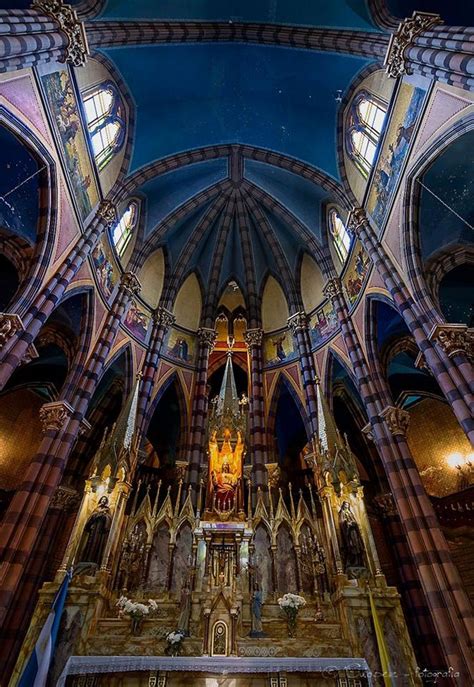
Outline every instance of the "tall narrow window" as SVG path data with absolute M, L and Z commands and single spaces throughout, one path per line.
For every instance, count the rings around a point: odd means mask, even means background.
M 348 152 L 364 176 L 368 176 L 373 165 L 387 110 L 384 104 L 364 92 L 355 97 L 349 117 L 347 144 Z
M 123 115 L 123 107 L 116 87 L 109 81 L 94 88 L 83 95 L 83 104 L 94 155 L 99 170 L 103 169 L 123 144 L 125 136 L 125 129 Z
M 342 262 L 345 262 L 350 248 L 351 241 L 351 237 L 339 215 L 335 210 L 332 210 L 330 214 L 330 230 L 333 238 L 333 242 L 337 253 Z
M 133 233 L 136 224 L 138 212 L 137 203 L 131 202 L 126 209 L 112 232 L 113 241 L 119 257 L 122 257 L 128 245 Z

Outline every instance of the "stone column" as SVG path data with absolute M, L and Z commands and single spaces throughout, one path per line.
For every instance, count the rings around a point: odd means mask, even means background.
M 265 416 L 263 386 L 263 355 L 262 346 L 263 332 L 261 328 L 247 329 L 244 337 L 248 349 L 250 377 L 249 392 L 250 398 L 248 418 L 249 422 L 249 437 L 252 460 L 252 471 L 253 475 L 252 482 L 254 493 L 260 487 L 263 491 L 267 491 L 267 483 L 265 465 L 267 461 L 267 453 L 265 429 Z
M 60 483 L 68 457 L 81 430 L 89 403 L 100 379 L 103 368 L 115 340 L 119 327 L 125 316 L 132 297 L 139 289 L 138 279 L 131 273 L 124 273 L 111 309 L 108 314 L 100 336 L 90 356 L 79 387 L 69 406 L 64 400 L 43 406 L 40 413 L 45 435 L 38 452 L 28 467 L 23 483 L 14 496 L 5 515 L 0 533 L 0 561 L 0 625 L 2 624 L 21 578 L 40 528 L 47 512 L 52 495 Z
M 138 403 L 137 420 L 137 426 L 143 431 L 147 424 L 147 414 L 150 408 L 151 393 L 153 389 L 154 382 L 160 356 L 161 347 L 165 336 L 168 330 L 175 322 L 175 318 L 173 314 L 164 307 L 159 307 L 153 314 L 153 324 L 143 369 L 143 376 Z
M 474 400 L 472 391 L 474 384 L 473 368 L 466 354 L 462 353 L 459 346 L 449 350 L 449 337 L 442 337 L 443 328 L 450 325 L 433 326 L 433 317 L 421 310 L 410 294 L 395 266 L 381 244 L 369 223 L 363 208 L 355 208 L 350 215 L 348 224 L 351 231 L 358 236 L 372 261 L 375 265 L 393 299 L 398 310 L 431 370 L 457 418 L 470 440 L 474 443 Z M 464 352 L 472 343 L 472 335 L 466 330 L 464 337 Z
M 93 250 L 105 229 L 114 225 L 117 218 L 115 206 L 109 201 L 103 201 L 99 206 L 97 213 L 85 232 L 78 240 L 67 256 L 27 311 L 18 318 L 16 324 L 12 327 L 7 320 L 12 314 L 3 314 L 0 318 L 0 390 L 4 387 L 11 375 L 28 351 L 43 325 L 63 297 L 65 292 L 85 260 Z
M 61 0 L 33 0 L 32 9 L 8 9 L 0 10 L 0 72 L 12 71 L 53 61 L 68 62 L 77 67 L 84 65 L 88 54 L 88 48 L 85 28 L 72 7 Z
M 293 335 L 295 341 L 300 362 L 304 390 L 310 427 L 312 436 L 316 435 L 318 427 L 317 410 L 317 403 L 315 387 L 315 371 L 314 362 L 311 350 L 311 341 L 309 332 L 308 319 L 307 315 L 303 312 L 299 312 L 292 315 L 288 320 L 288 325 Z
M 468 90 L 472 90 L 474 86 L 474 27 L 452 27 L 444 25 L 439 15 L 414 11 L 412 17 L 403 20 L 391 38 L 385 59 L 388 75 L 395 78 L 410 74 L 418 74 Z
M 200 328 L 197 333 L 199 342 L 198 349 L 197 365 L 192 412 L 189 448 L 189 459 L 188 482 L 192 489 L 193 501 L 195 505 L 199 488 L 199 473 L 202 461 L 206 431 L 206 422 L 208 403 L 206 387 L 207 385 L 209 356 L 215 344 L 217 334 L 214 329 Z
M 329 280 L 325 288 L 325 295 L 331 298 L 339 320 L 344 340 L 359 386 L 359 390 L 370 420 L 371 429 L 366 428 L 374 437 L 406 536 L 412 559 L 416 567 L 426 600 L 434 622 L 446 664 L 453 666 L 465 676 L 474 674 L 469 640 L 474 630 L 474 623 L 471 607 L 455 566 L 452 561 L 448 545 L 436 519 L 432 504 L 424 489 L 419 473 L 406 441 L 409 413 L 403 409 L 381 403 L 382 396 L 377 391 L 347 308 L 339 278 Z M 388 398 L 389 392 L 385 388 L 383 396 Z

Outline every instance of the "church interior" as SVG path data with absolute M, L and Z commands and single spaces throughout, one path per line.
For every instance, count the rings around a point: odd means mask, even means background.
M 397 687 L 474 685 L 474 421 L 474 4 L 469 0 L 71 0 L 1 0 L 0 9 L 0 687 Z

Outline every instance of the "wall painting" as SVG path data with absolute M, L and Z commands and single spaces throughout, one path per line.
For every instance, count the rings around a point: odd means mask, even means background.
M 125 327 L 137 338 L 143 341 L 147 340 L 146 339 L 148 328 L 150 321 L 150 317 L 134 300 L 132 303 L 126 315 L 124 322 Z
M 423 88 L 416 87 L 409 83 L 402 83 L 399 90 L 391 119 L 379 158 L 367 204 L 367 209 L 372 219 L 380 229 L 383 225 L 392 195 L 395 190 L 408 149 L 415 130 L 417 119 L 422 107 L 426 92 Z
M 264 338 L 264 360 L 265 364 L 272 365 L 293 360 L 297 356 L 294 347 L 293 336 L 287 329 L 286 330 L 267 335 Z
M 314 345 L 320 345 L 332 335 L 338 328 L 338 318 L 331 302 L 327 302 L 315 311 L 310 320 L 310 330 L 311 340 Z
M 359 293 L 362 288 L 364 281 L 370 266 L 370 261 L 369 257 L 358 240 L 356 241 L 347 266 L 343 275 L 342 280 L 351 306 L 356 301 Z
M 106 238 L 103 237 L 98 243 L 92 254 L 92 259 L 96 273 L 99 286 L 105 297 L 109 298 L 118 280 L 119 274 L 118 270 L 116 266 L 112 251 Z
M 64 160 L 82 219 L 86 218 L 97 204 L 99 200 L 97 189 L 94 180 L 94 175 L 84 134 L 73 88 L 68 72 L 64 70 L 43 75 L 41 79 L 46 98 L 54 119 L 57 131 L 61 140 L 64 153 Z
M 170 328 L 167 335 L 165 343 L 165 351 L 168 356 L 177 360 L 193 364 L 195 356 L 195 338 L 191 335 L 173 328 Z

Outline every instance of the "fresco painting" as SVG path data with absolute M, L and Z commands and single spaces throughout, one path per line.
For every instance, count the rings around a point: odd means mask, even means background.
M 293 338 L 291 333 L 287 330 L 264 336 L 264 360 L 265 364 L 271 365 L 290 361 L 296 357 L 296 353 L 294 349 Z
M 82 219 L 86 218 L 97 204 L 99 199 L 87 145 L 83 131 L 72 84 L 68 72 L 65 70 L 44 75 L 41 78 L 43 86 L 51 112 L 52 112 L 64 152 L 64 157 L 72 188 L 74 192 Z
M 145 342 L 151 317 L 133 301 L 126 315 L 124 322 L 125 327 L 136 337 Z
M 106 239 L 102 238 L 98 243 L 92 254 L 92 258 L 100 288 L 108 300 L 118 280 L 118 271 L 115 265 L 111 249 Z
M 351 305 L 355 302 L 362 287 L 370 265 L 370 261 L 369 257 L 358 240 L 352 251 L 350 259 L 342 278 L 343 283 L 345 287 L 348 298 Z
M 313 344 L 318 345 L 322 343 L 330 337 L 338 328 L 338 320 L 337 315 L 331 303 L 327 302 L 321 307 L 317 309 L 310 319 L 310 330 L 311 340 Z
M 195 338 L 184 332 L 171 328 L 168 333 L 166 343 L 166 349 L 167 355 L 177 360 L 190 363 L 194 362 L 195 352 Z
M 416 87 L 408 83 L 402 83 L 399 91 L 393 113 L 376 168 L 367 205 L 368 212 L 377 226 L 381 228 L 385 219 L 390 200 L 396 187 L 400 174 L 412 137 L 415 132 L 416 123 L 424 101 L 426 92 L 423 88 Z

